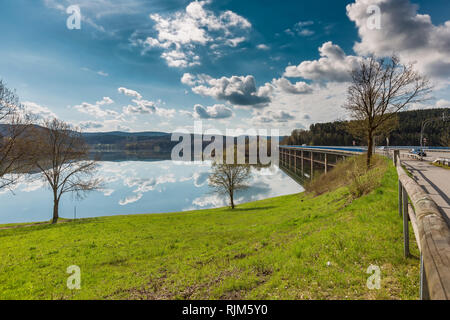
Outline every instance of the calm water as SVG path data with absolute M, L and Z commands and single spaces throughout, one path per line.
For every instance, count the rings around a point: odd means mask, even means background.
M 104 161 L 100 163 L 99 175 L 104 179 L 105 185 L 103 190 L 90 193 L 87 197 L 80 201 L 72 198 L 70 194 L 63 195 L 60 205 L 60 217 L 67 218 L 73 218 L 75 209 L 77 218 L 131 214 L 174 212 L 198 209 L 221 207 L 227 205 L 226 199 L 211 193 L 207 180 L 211 168 L 210 163 L 177 163 L 170 161 L 134 161 L 112 162 Z M 25 181 L 17 185 L 13 192 L 4 190 L 0 192 L 0 224 L 11 223 L 43 221 L 50 219 L 52 214 L 52 193 L 41 179 L 33 181 Z M 272 167 L 259 170 L 252 169 L 252 177 L 249 189 L 237 193 L 236 203 L 242 203 L 277 196 L 302 192 L 302 188 L 277 167 Z

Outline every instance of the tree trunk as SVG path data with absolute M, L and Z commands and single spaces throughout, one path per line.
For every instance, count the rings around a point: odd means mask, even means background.
M 370 169 L 371 164 L 371 160 L 373 152 L 373 135 L 371 131 L 368 135 L 368 147 L 366 161 L 367 169 Z
M 230 192 L 230 200 L 231 208 L 233 209 L 235 208 L 234 201 L 234 196 L 233 192 Z
M 52 224 L 56 224 L 58 220 L 59 216 L 59 200 L 58 200 L 56 195 L 55 194 L 54 198 L 53 215 Z

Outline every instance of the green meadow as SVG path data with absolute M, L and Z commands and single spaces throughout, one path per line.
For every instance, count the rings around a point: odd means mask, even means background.
M 0 299 L 419 299 L 419 252 L 411 240 L 413 258 L 403 258 L 402 221 L 397 212 L 397 178 L 394 168 L 386 161 L 386 169 L 379 179 L 377 187 L 369 193 L 355 199 L 348 185 L 316 196 L 306 193 L 286 196 L 240 205 L 234 210 L 226 208 L 177 213 L 106 217 L 62 222 L 58 224 L 9 227 L 0 230 Z M 81 270 L 81 290 L 69 290 L 66 284 L 68 276 L 67 267 L 77 265 Z M 381 289 L 370 290 L 366 284 L 369 277 L 367 270 L 370 265 L 380 266 Z

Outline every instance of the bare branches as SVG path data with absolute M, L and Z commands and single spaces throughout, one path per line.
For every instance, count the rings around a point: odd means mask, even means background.
M 82 198 L 87 192 L 99 189 L 101 186 L 101 179 L 94 177 L 97 167 L 97 161 L 89 159 L 89 149 L 80 132 L 73 128 L 69 124 L 56 119 L 44 121 L 43 127 L 35 128 L 32 135 L 34 140 L 33 165 L 39 169 L 44 180 L 48 182 L 53 192 L 54 200 L 53 223 L 57 222 L 59 201 L 62 195 L 66 193 L 74 193 L 78 198 Z
M 25 171 L 28 164 L 27 159 L 28 142 L 26 138 L 26 131 L 30 128 L 31 124 L 30 118 L 24 114 L 23 109 L 15 92 L 7 88 L 0 79 L 0 189 L 11 187 L 17 182 L 20 174 Z
M 349 131 L 359 137 L 363 136 L 368 140 L 367 166 L 370 167 L 370 159 L 372 154 L 373 140 L 374 136 L 381 133 L 386 133 L 393 129 L 396 123 L 395 117 L 398 112 L 406 109 L 409 105 L 423 102 L 429 99 L 432 88 L 428 79 L 422 76 L 414 70 L 413 64 L 401 65 L 398 57 L 394 56 L 389 59 L 376 59 L 372 57 L 361 61 L 360 66 L 356 69 L 352 71 L 352 83 L 348 89 L 347 100 L 343 107 L 349 111 L 352 118 L 357 121 L 350 124 Z
M 230 204 L 233 210 L 234 208 L 234 195 L 235 191 L 244 189 L 248 187 L 246 183 L 251 176 L 250 169 L 250 165 L 226 164 L 220 164 L 214 163 L 212 167 L 213 171 L 209 178 L 209 184 L 211 188 L 213 188 L 216 193 L 223 195 L 228 195 L 230 200 Z

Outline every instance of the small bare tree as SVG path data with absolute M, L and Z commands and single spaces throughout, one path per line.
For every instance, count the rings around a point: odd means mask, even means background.
M 35 145 L 33 156 L 33 164 L 40 172 L 43 178 L 49 185 L 53 193 L 53 214 L 52 223 L 57 223 L 59 216 L 59 203 L 62 195 L 66 193 L 74 193 L 78 198 L 82 198 L 87 192 L 99 189 L 101 186 L 101 180 L 94 177 L 97 167 L 97 161 L 89 159 L 89 147 L 83 138 L 81 133 L 66 123 L 56 119 L 44 121 L 43 128 L 35 128 L 33 138 Z
M 19 178 L 21 173 L 25 171 L 28 164 L 28 152 L 29 146 L 26 137 L 26 131 L 31 127 L 31 120 L 24 112 L 23 108 L 19 103 L 19 99 L 15 92 L 7 88 L 2 80 L 0 80 L 0 189 L 4 188 L 11 187 L 16 183 Z
M 224 164 L 214 163 L 212 166 L 212 172 L 209 178 L 209 184 L 212 189 L 217 193 L 221 195 L 227 195 L 229 198 L 231 208 L 234 209 L 235 208 L 234 199 L 234 193 L 239 190 L 247 188 L 246 182 L 250 179 L 251 175 L 250 166 L 245 164 L 230 164 L 222 163 Z
M 376 59 L 372 57 L 362 60 L 358 68 L 352 71 L 352 85 L 348 88 L 347 101 L 343 108 L 348 110 L 355 121 L 349 127 L 349 131 L 356 136 L 363 137 L 366 139 L 368 147 L 366 160 L 367 168 L 370 168 L 373 146 L 374 136 L 391 130 L 393 126 L 396 122 L 395 118 L 397 113 L 405 109 L 411 104 L 425 101 L 431 91 L 429 80 L 415 71 L 412 64 L 401 65 L 398 57 L 394 56 L 388 59 Z

